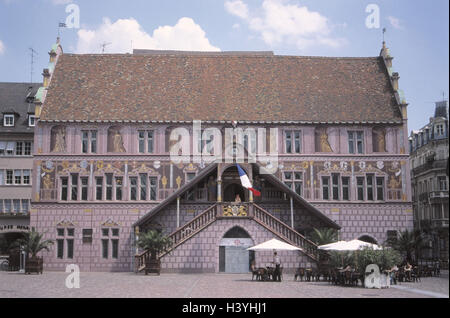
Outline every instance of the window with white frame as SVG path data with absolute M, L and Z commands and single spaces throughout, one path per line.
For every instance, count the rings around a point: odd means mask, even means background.
M 300 153 L 301 151 L 301 131 L 299 130 L 286 130 L 285 133 L 285 152 L 288 153 Z
M 299 171 L 284 171 L 283 174 L 283 182 L 296 193 L 301 196 L 302 196 L 303 192 L 303 173 Z
M 34 115 L 29 115 L 28 120 L 28 124 L 30 127 L 34 127 L 36 123 L 36 116 Z
M 435 125 L 435 133 L 437 137 L 442 136 L 444 136 L 444 125 L 442 124 L 439 124 Z
M 95 130 L 84 130 L 81 132 L 82 140 L 82 153 L 97 153 L 97 131 Z
M 364 135 L 363 131 L 348 131 L 348 141 L 349 153 L 352 154 L 360 154 L 364 153 Z
M 138 131 L 138 147 L 139 153 L 153 153 L 154 151 L 154 132 L 153 130 L 150 130 L 146 131 Z
M 4 116 L 4 120 L 3 124 L 5 127 L 9 127 L 14 126 L 14 117 L 16 117 L 12 114 L 5 114 Z

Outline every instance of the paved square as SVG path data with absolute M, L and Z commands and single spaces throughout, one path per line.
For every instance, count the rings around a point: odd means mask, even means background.
M 80 289 L 68 289 L 65 284 L 68 273 L 47 271 L 40 275 L 26 275 L 15 272 L 0 272 L 0 298 L 33 298 L 37 297 L 48 298 L 107 298 L 111 297 L 126 298 L 137 298 L 141 297 L 152 298 L 424 298 L 449 297 L 449 283 L 448 272 L 438 277 L 422 278 L 422 282 L 414 283 L 405 283 L 386 289 L 366 289 L 359 287 L 343 287 L 331 285 L 326 282 L 295 282 L 292 275 L 286 275 L 281 283 L 275 282 L 267 282 L 251 281 L 251 274 L 162 274 L 158 276 L 146 276 L 142 274 L 137 275 L 133 273 L 81 272 L 80 277 Z

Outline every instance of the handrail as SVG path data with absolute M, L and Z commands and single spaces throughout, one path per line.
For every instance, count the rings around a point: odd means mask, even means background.
M 167 236 L 172 240 L 172 244 L 168 250 L 160 253 L 157 258 L 161 258 L 179 245 L 203 229 L 212 222 L 216 220 L 216 211 L 217 203 L 208 208 L 190 221 Z M 146 259 L 150 256 L 150 251 L 144 251 L 139 254 L 135 255 L 135 272 L 140 271 L 145 268 Z
M 318 250 L 316 244 L 309 240 L 286 224 L 256 204 L 252 203 L 255 207 L 254 212 L 254 219 L 276 234 L 280 236 L 288 241 L 292 244 L 301 248 L 303 252 L 313 259 L 317 261 L 318 259 Z

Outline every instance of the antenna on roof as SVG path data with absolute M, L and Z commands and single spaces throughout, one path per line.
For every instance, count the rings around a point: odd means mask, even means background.
M 105 47 L 108 45 L 113 44 L 110 42 L 104 42 L 100 45 L 102 48 L 102 53 L 104 53 Z
M 31 64 L 30 79 L 30 83 L 32 83 L 33 73 L 34 56 L 35 54 L 38 55 L 38 54 L 31 46 L 29 49 L 31 52 Z
M 383 44 L 385 42 L 385 38 L 386 28 L 383 28 L 382 32 L 383 36 Z

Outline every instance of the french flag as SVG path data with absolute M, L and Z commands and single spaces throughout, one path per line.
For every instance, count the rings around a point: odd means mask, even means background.
M 244 171 L 240 166 L 239 164 L 236 164 L 240 178 L 242 186 L 247 189 L 251 191 L 255 196 L 261 196 L 261 193 L 257 190 L 253 188 L 248 177 Z

